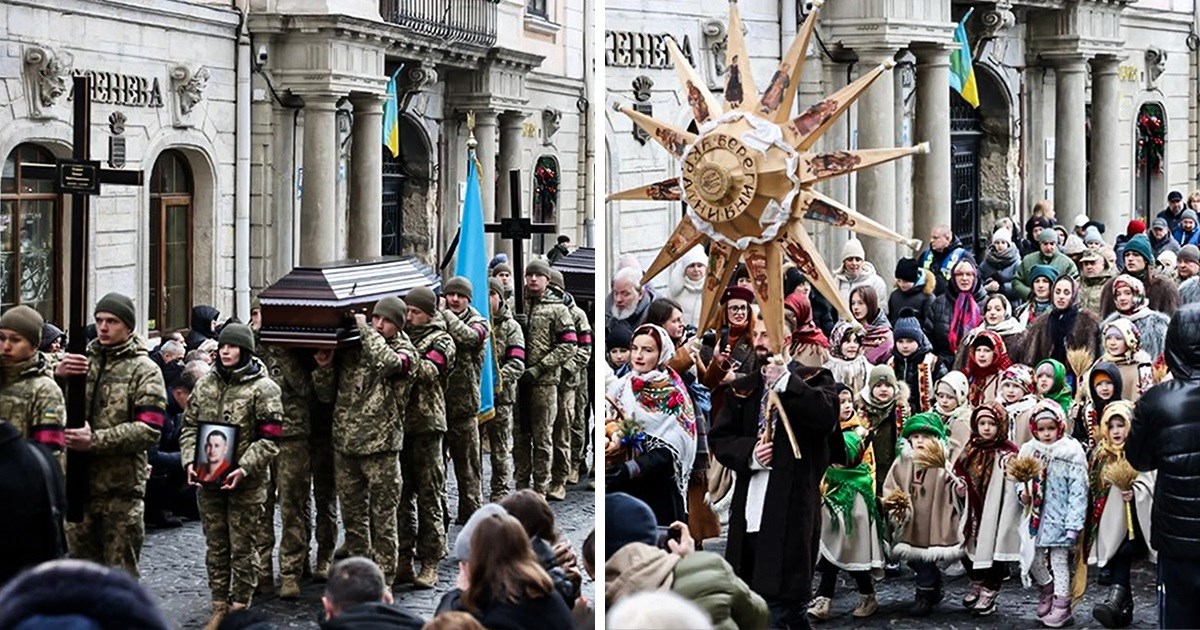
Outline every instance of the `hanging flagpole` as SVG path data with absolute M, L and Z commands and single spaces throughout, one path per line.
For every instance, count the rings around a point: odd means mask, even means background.
M 467 118 L 468 136 L 467 144 L 468 156 L 466 189 L 460 222 L 455 270 L 455 274 L 466 277 L 474 288 L 471 304 L 486 320 L 490 331 L 491 323 L 486 246 L 481 189 L 482 183 L 482 171 L 476 155 L 477 140 L 474 135 L 475 117 L 474 112 L 468 112 Z M 484 356 L 480 384 L 480 407 L 478 411 L 478 421 L 483 424 L 495 416 L 494 397 L 497 380 L 492 339 L 489 331 L 489 337 L 484 346 Z

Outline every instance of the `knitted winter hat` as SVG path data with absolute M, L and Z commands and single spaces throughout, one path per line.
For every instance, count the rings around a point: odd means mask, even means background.
M 126 572 L 81 560 L 57 560 L 44 563 L 15 577 L 0 593 L 0 628 L 137 628 L 143 630 L 165 630 L 171 627 L 164 618 L 154 598 Z
M 501 264 L 507 264 L 509 260 L 508 256 L 505 252 L 500 252 L 493 257 L 489 263 L 489 268 L 494 270 L 498 266 Z
M 916 433 L 923 433 L 931 435 L 939 439 L 946 439 L 946 428 L 944 423 L 940 416 L 934 411 L 915 414 L 906 419 L 901 430 L 901 438 L 907 438 Z
M 407 310 L 407 305 L 401 298 L 394 296 L 388 296 L 378 301 L 375 306 L 373 311 L 373 315 L 379 315 L 389 320 L 394 324 L 402 327 L 405 322 Z
M 1067 255 L 1070 256 L 1081 254 L 1086 250 L 1086 247 L 1083 240 L 1074 234 L 1070 234 L 1067 238 L 1062 251 Z
M 897 386 L 897 378 L 892 367 L 885 364 L 875 366 L 870 370 L 867 382 L 868 387 L 872 388 L 881 383 L 886 383 Z
M 495 503 L 487 503 L 476 510 L 469 518 L 456 537 L 454 545 L 454 558 L 462 562 L 469 560 L 471 551 L 471 540 L 479 524 L 486 519 L 498 515 L 508 515 L 507 510 Z
M 1176 253 L 1169 250 L 1165 250 L 1157 256 L 1157 261 L 1159 268 L 1169 270 L 1174 269 L 1177 262 L 1177 257 Z
M 494 266 L 491 271 L 491 276 L 494 277 L 501 273 L 507 273 L 512 274 L 512 269 L 510 265 L 506 262 L 502 263 L 499 263 Z
M 897 263 L 895 270 L 895 276 L 897 280 L 904 280 L 909 282 L 916 283 L 919 276 L 919 267 L 916 259 L 904 257 L 900 259 Z
M 1029 274 L 1029 281 L 1031 286 L 1034 280 L 1040 277 L 1045 277 L 1048 281 L 1052 283 L 1056 281 L 1059 275 L 1058 271 L 1053 266 L 1039 264 L 1033 266 Z
M 38 312 L 26 305 L 18 305 L 11 308 L 0 317 L 0 329 L 12 330 L 28 341 L 37 349 L 41 345 L 44 320 Z
M 417 308 L 431 316 L 435 314 L 437 305 L 437 299 L 434 293 L 430 288 L 423 286 L 419 286 L 410 289 L 405 297 L 406 304 Z
M 1057 243 L 1058 239 L 1058 233 L 1052 228 L 1044 228 L 1038 235 L 1038 239 L 1039 243 Z
M 1143 234 L 1137 234 L 1131 238 L 1127 243 L 1124 251 L 1127 253 L 1132 252 L 1137 254 L 1143 257 L 1147 264 L 1151 264 L 1155 259 L 1149 239 Z
M 442 291 L 443 295 L 453 293 L 465 296 L 469 302 L 473 297 L 473 287 L 470 280 L 463 276 L 455 276 L 447 280 L 443 286 Z
M 136 313 L 132 299 L 119 293 L 111 292 L 102 297 L 96 304 L 94 314 L 104 312 L 112 314 L 122 321 L 132 332 L 136 327 Z
M 1085 230 L 1085 235 L 1083 240 L 1085 245 L 1088 245 L 1094 243 L 1098 243 L 1103 244 L 1104 242 L 1099 230 L 1094 226 L 1090 226 Z
M 845 260 L 848 258 L 854 258 L 865 259 L 865 251 L 861 241 L 855 238 L 851 238 L 844 244 L 842 251 L 841 260 Z
M 796 267 L 790 267 L 785 271 L 784 278 L 784 296 L 789 295 L 793 293 L 799 285 L 808 281 Z
M 551 268 L 549 277 L 551 285 L 560 288 L 564 288 L 565 282 L 563 275 L 559 270 Z
M 247 325 L 240 323 L 228 323 L 223 327 L 218 339 L 218 343 L 224 345 L 226 344 L 238 347 L 248 352 L 253 352 L 255 348 L 255 343 L 253 331 Z
M 42 326 L 40 350 L 45 351 L 57 340 L 65 336 L 65 332 L 51 323 L 47 322 Z
M 1128 222 L 1127 227 L 1126 236 L 1130 238 L 1138 234 L 1143 234 L 1146 230 L 1146 226 L 1144 221 L 1140 219 L 1134 219 Z
M 550 268 L 548 263 L 542 259 L 535 259 L 526 264 L 525 275 L 540 275 L 549 278 L 550 276 Z
M 650 545 L 655 545 L 657 541 L 656 519 L 653 512 L 646 503 L 628 494 L 619 492 L 612 492 L 605 495 L 606 511 L 605 560 L 609 559 L 624 546 L 630 543 L 639 542 Z
M 1187 262 L 1200 263 L 1200 247 L 1188 244 L 1182 247 L 1177 254 L 1177 263 Z
M 1010 243 L 1012 242 L 1011 233 L 1007 228 L 1002 227 L 995 230 L 992 235 L 991 240 L 992 243 L 1003 242 Z
M 1081 213 L 1077 215 L 1074 219 L 1074 227 L 1078 228 L 1083 227 L 1090 221 L 1086 214 Z
M 620 321 L 606 328 L 605 335 L 606 350 L 621 349 L 630 349 L 632 342 L 632 330 L 627 323 Z
M 1181 221 L 1186 219 L 1190 219 L 1195 222 L 1200 222 L 1200 218 L 1194 210 L 1188 208 L 1182 212 L 1180 217 Z
M 896 341 L 906 339 L 915 341 L 919 344 L 925 336 L 919 322 L 913 314 L 912 309 L 905 309 L 895 323 L 893 336 Z
M 502 281 L 498 278 L 493 277 L 489 279 L 488 286 L 489 284 L 489 292 L 494 292 L 502 298 L 505 296 L 506 290 Z

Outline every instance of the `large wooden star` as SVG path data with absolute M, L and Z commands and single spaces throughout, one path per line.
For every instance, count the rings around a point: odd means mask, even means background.
M 669 51 L 682 83 L 682 95 L 690 105 L 699 133 L 695 135 L 618 103 L 614 108 L 628 116 L 680 162 L 680 176 L 609 195 L 608 200 L 687 201 L 688 211 L 643 277 L 644 284 L 696 245 L 706 245 L 709 252 L 708 272 L 700 322 L 702 330 L 718 324 L 719 300 L 739 261 L 745 260 L 776 353 L 781 350 L 783 335 L 782 257 L 786 254 L 845 318 L 853 320 L 849 308 L 838 292 L 832 274 L 802 223 L 806 218 L 919 249 L 921 242 L 897 233 L 813 189 L 817 182 L 928 150 L 927 142 L 912 147 L 814 153 L 808 151 L 861 94 L 895 63 L 888 61 L 793 118 L 789 118 L 807 49 L 822 2 L 818 0 L 761 96 L 756 91 L 736 0 L 730 1 L 724 105 L 716 99 L 673 41 L 668 41 Z

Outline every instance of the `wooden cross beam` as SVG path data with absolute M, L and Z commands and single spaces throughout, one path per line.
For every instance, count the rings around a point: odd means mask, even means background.
M 68 352 L 86 355 L 87 338 L 86 331 L 90 316 L 87 294 L 90 198 L 101 193 L 101 184 L 143 186 L 143 172 L 102 169 L 99 161 L 91 160 L 91 101 L 90 76 L 75 76 L 73 83 L 73 145 L 71 159 L 61 159 L 54 165 L 29 164 L 21 166 L 21 177 L 29 179 L 52 180 L 58 193 L 71 195 L 72 201 L 70 216 L 71 234 L 68 332 Z M 67 450 L 67 521 L 81 522 L 89 498 L 90 453 Z M 67 428 L 82 428 L 87 420 L 86 397 L 86 375 L 66 378 Z
M 554 234 L 557 230 L 557 225 L 544 223 L 534 223 L 529 219 L 521 216 L 521 170 L 511 170 L 509 174 L 510 184 L 510 217 L 502 219 L 497 223 L 485 224 L 484 228 L 486 233 L 497 233 L 502 238 L 513 242 L 513 269 L 514 313 L 524 313 L 523 295 L 524 283 L 524 241 L 529 240 L 533 234 Z

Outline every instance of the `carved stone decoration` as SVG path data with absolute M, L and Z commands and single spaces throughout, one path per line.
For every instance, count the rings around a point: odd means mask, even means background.
M 23 55 L 24 67 L 25 92 L 28 99 L 30 118 L 48 118 L 53 116 L 49 110 L 58 104 L 60 98 L 68 92 L 73 65 L 73 56 L 67 52 L 56 53 L 49 48 L 39 47 L 26 48 Z
M 552 136 L 559 130 L 561 124 L 562 112 L 555 108 L 550 107 L 542 110 L 543 142 L 544 145 L 550 145 Z
M 709 88 L 714 89 L 723 89 L 724 82 L 722 78 L 726 71 L 726 50 L 728 38 L 727 26 L 723 20 L 711 19 L 704 22 L 701 26 L 704 44 L 704 48 L 708 53 L 710 70 L 709 74 Z
M 120 111 L 114 111 L 108 118 L 111 135 L 109 139 L 109 152 L 108 163 L 111 168 L 123 168 L 126 163 L 126 139 L 123 135 L 127 118 L 125 114 Z
M 652 79 L 645 75 L 640 75 L 632 81 L 632 86 L 634 98 L 637 102 L 646 102 L 650 100 L 651 96 L 651 90 L 654 84 Z
M 1016 24 L 1016 16 L 1012 11 L 998 7 L 996 10 L 984 12 L 981 16 L 979 22 L 979 31 L 980 43 L 987 40 L 995 39 L 1001 37 Z
M 207 87 L 211 72 L 205 66 L 201 66 L 194 71 L 182 65 L 175 65 L 170 72 L 173 92 L 176 100 L 176 107 L 172 109 L 175 127 L 188 127 L 192 126 L 190 119 L 195 108 L 203 98 L 203 94 Z
M 633 137 L 643 146 L 648 142 L 651 136 L 647 131 L 640 126 L 635 124 L 633 127 Z M 648 102 L 640 102 L 632 104 L 633 109 L 647 116 L 653 116 L 653 105 Z
M 414 93 L 422 91 L 427 87 L 438 81 L 438 76 L 435 65 L 428 60 L 424 60 L 419 64 L 414 66 L 406 73 L 404 86 L 405 91 Z
M 1146 71 L 1147 89 L 1152 90 L 1158 89 L 1158 81 L 1166 69 L 1167 53 L 1163 48 L 1152 46 L 1145 51 Z

